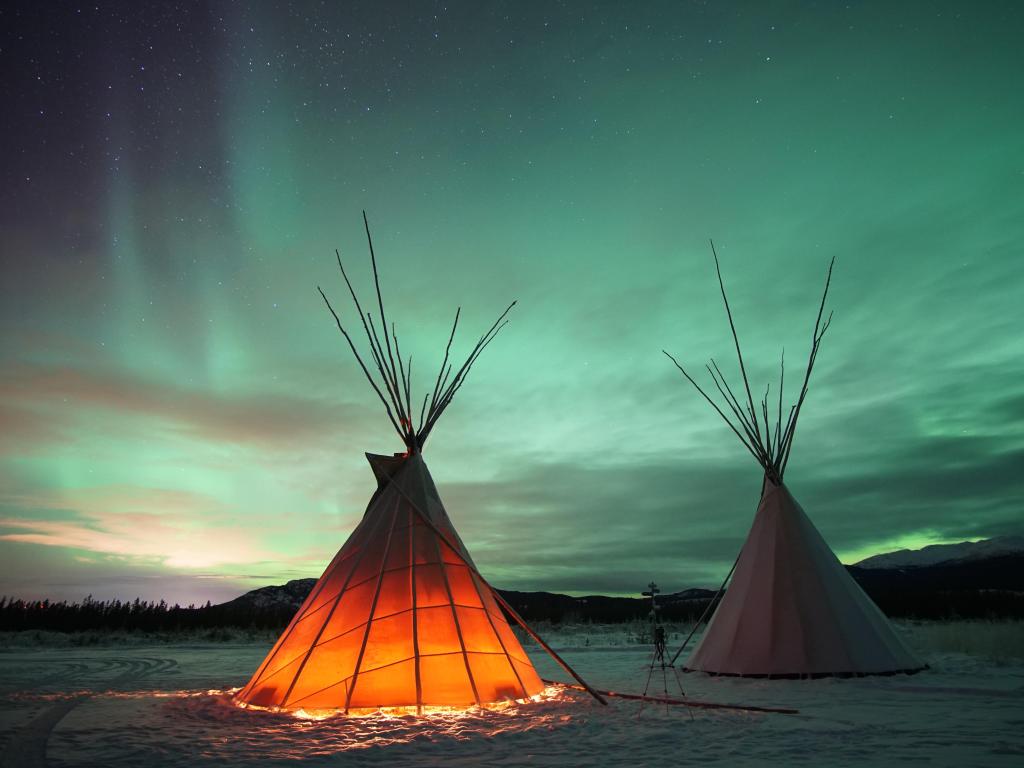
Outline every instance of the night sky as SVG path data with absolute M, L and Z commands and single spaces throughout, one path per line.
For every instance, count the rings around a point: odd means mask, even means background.
M 403 450 L 315 290 L 318 283 L 354 321 L 333 256 L 338 247 L 363 293 L 373 290 L 360 210 L 369 213 L 390 312 L 425 386 L 439 363 L 455 306 L 462 305 L 461 355 L 513 298 L 520 302 L 431 437 L 425 455 L 449 512 L 481 569 L 498 588 L 634 594 L 653 578 L 667 590 L 718 584 L 747 533 L 761 485 L 759 466 L 660 352 L 664 347 L 697 371 L 710 354 L 736 370 L 707 240 L 715 239 L 753 382 L 774 380 L 782 347 L 794 371 L 805 359 L 828 260 L 837 257 L 830 300 L 836 316 L 821 349 L 786 481 L 844 562 L 895 548 L 1021 532 L 1024 506 L 1024 89 L 1024 7 L 1019 3 L 212 3 L 26 3 L 0 8 L 0 260 L 0 593 L 24 597 L 226 599 L 253 587 L 319 574 L 361 516 L 375 483 L 362 453 Z

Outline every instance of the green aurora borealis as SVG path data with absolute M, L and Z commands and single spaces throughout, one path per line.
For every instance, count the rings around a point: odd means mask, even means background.
M 1024 497 L 1024 252 L 1023 6 L 1017 3 L 534 4 L 212 4 L 181 11 L 162 6 L 8 7 L 0 15 L 5 102 L 0 231 L 0 593 L 29 597 L 147 597 L 186 602 L 225 599 L 251 587 L 319 574 L 361 515 L 375 483 L 361 453 L 402 449 L 316 293 L 317 283 L 353 319 L 332 254 L 337 246 L 365 294 L 372 288 L 359 210 L 369 212 L 389 309 L 424 389 L 433 378 L 456 305 L 463 307 L 460 355 L 512 298 L 520 303 L 432 436 L 425 454 L 446 506 L 482 571 L 499 587 L 578 592 L 634 593 L 653 578 L 668 590 L 718 583 L 745 537 L 760 486 L 759 468 L 661 353 L 663 347 L 697 370 L 711 354 L 736 371 L 707 241 L 714 237 L 754 382 L 774 381 L 781 347 L 795 370 L 804 363 L 827 260 L 837 257 L 830 304 L 836 313 L 819 358 L 786 480 L 829 542 L 846 563 L 891 548 L 1020 532 Z

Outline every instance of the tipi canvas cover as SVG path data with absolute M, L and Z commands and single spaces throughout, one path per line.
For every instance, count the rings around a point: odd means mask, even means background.
M 418 410 L 412 407 L 412 358 L 403 361 L 394 327 L 387 322 L 370 232 L 364 215 L 380 319 L 362 307 L 338 255 L 338 264 L 366 337 L 370 355 L 364 358 L 322 289 L 321 295 L 358 364 L 407 450 L 392 457 L 367 454 L 378 484 L 363 517 L 247 685 L 234 696 L 238 705 L 284 710 L 333 710 L 347 713 L 396 708 L 423 712 L 425 708 L 483 706 L 530 698 L 545 688 L 505 617 L 510 616 L 597 700 L 607 703 L 538 636 L 480 574 L 447 515 L 421 454 L 435 424 L 464 382 L 474 362 L 504 326 L 514 301 L 479 339 L 458 369 L 448 359 L 460 314 L 457 310 L 440 369 Z
M 885 616 L 848 573 L 786 487 L 768 482 L 727 592 L 686 665 L 688 669 L 720 674 L 788 677 L 872 674 L 917 671 L 923 666 L 895 634 Z
M 238 699 L 252 705 L 285 709 L 357 711 L 385 707 L 462 707 L 531 697 L 545 688 L 448 518 L 421 454 L 391 457 L 367 455 L 380 484 L 364 516 Z
M 713 359 L 707 367 L 721 399 L 716 403 L 672 356 L 665 353 L 729 426 L 765 472 L 762 497 L 750 531 L 734 567 L 732 581 L 697 647 L 686 663 L 686 668 L 715 674 L 761 676 L 845 676 L 918 671 L 925 666 L 901 643 L 884 615 L 849 575 L 783 482 L 795 432 L 816 357 L 832 316 L 822 319 L 832 270 L 830 265 L 812 339 L 810 355 L 797 401 L 783 418 L 784 360 L 781 366 L 778 393 L 770 399 L 770 387 L 759 403 L 754 401 L 718 261 L 712 245 L 717 275 L 737 354 L 743 385 L 738 397 Z M 673 661 L 685 648 L 685 641 Z

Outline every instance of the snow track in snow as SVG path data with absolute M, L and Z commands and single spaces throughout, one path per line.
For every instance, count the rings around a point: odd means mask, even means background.
M 78 658 L 68 661 L 58 661 L 48 655 L 41 658 L 31 658 L 21 661 L 30 668 L 56 667 L 56 671 L 47 671 L 42 678 L 21 686 L 20 690 L 45 690 L 68 687 L 86 679 L 94 685 L 97 678 L 104 679 L 114 672 L 114 677 L 109 680 L 110 690 L 120 690 L 148 675 L 161 674 L 174 669 L 178 665 L 174 659 L 137 657 L 133 658 Z M 42 768 L 47 765 L 46 754 L 48 740 L 54 729 L 75 707 L 97 694 L 89 691 L 71 693 L 44 709 L 30 721 L 9 736 L 0 753 L 0 768 Z M 5 689 L 11 685 L 4 674 Z

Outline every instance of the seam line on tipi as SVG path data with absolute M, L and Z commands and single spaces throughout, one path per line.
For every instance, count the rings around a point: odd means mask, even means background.
M 745 604 L 745 594 L 738 595 L 738 586 L 733 594 L 737 604 L 735 621 L 732 627 L 732 633 L 728 639 L 728 651 L 724 658 L 731 658 L 736 652 L 736 645 L 743 637 L 746 631 L 741 621 L 745 612 L 740 607 Z M 739 562 L 746 550 L 746 545 L 754 538 L 754 531 L 763 518 L 759 516 L 762 512 L 768 480 L 764 478 L 761 482 L 761 498 L 754 513 L 754 519 L 739 551 L 735 570 L 739 571 Z M 758 555 L 763 554 L 758 547 L 753 547 L 750 552 L 751 560 L 744 563 L 743 574 L 750 570 L 758 571 Z M 714 664 L 705 664 L 705 671 L 717 674 L 724 661 L 720 654 L 715 653 L 714 646 L 710 646 Z M 711 637 L 712 624 L 728 597 L 727 592 L 710 619 L 705 633 L 705 637 L 701 638 L 701 646 L 706 638 Z M 757 632 L 767 632 L 769 650 L 773 645 L 771 627 L 758 626 Z M 775 550 L 776 544 L 774 538 L 771 543 L 772 549 L 771 563 L 775 561 L 777 554 Z M 773 581 L 777 579 L 777 570 L 772 568 L 770 576 Z M 736 587 L 736 575 L 734 571 L 732 587 Z M 775 595 L 774 585 L 769 593 Z M 771 608 L 773 614 L 776 610 L 774 605 Z M 707 670 L 708 666 L 716 669 Z
M 487 607 L 483 594 L 477 581 L 475 574 L 469 573 L 470 577 L 483 607 L 483 612 L 487 617 L 492 630 L 519 684 L 523 698 L 527 697 L 528 693 L 525 685 L 505 645 L 490 613 Z
M 309 648 L 281 703 L 282 708 L 286 706 L 296 683 L 310 657 L 316 648 L 324 631 L 329 623 L 354 574 L 369 550 L 368 543 L 371 537 L 368 537 L 347 577 L 343 586 L 336 597 L 328 615 Z M 392 517 L 392 526 L 397 513 L 398 503 L 396 499 L 395 508 Z M 379 525 L 379 521 L 374 527 L 374 532 Z M 372 610 L 368 621 L 372 619 Z
M 268 668 L 268 666 L 285 646 L 292 632 L 301 620 L 307 616 L 305 609 L 313 605 L 326 585 L 326 579 L 320 584 L 301 606 L 292 619 L 285 631 L 275 644 L 249 683 L 236 695 L 241 698 L 248 696 L 255 685 L 261 681 Z M 325 573 L 333 568 L 338 561 L 343 550 L 339 550 L 331 561 Z M 280 670 L 287 666 L 287 664 L 277 668 Z
M 434 540 L 441 566 L 441 570 L 446 591 L 449 601 L 449 606 L 451 611 L 460 645 L 466 670 L 476 703 L 479 707 L 481 702 L 473 674 L 471 669 L 458 615 L 451 590 L 448 575 L 447 566 L 441 548 L 441 542 L 434 536 Z
M 304 701 L 317 695 L 329 689 L 353 679 L 353 674 L 349 676 L 303 696 L 303 697 L 292 702 L 293 707 L 299 705 Z M 364 674 L 390 668 L 407 662 L 412 659 L 408 658 L 401 658 L 364 671 Z M 436 655 L 455 655 L 459 652 L 453 652 L 448 654 L 433 654 Z
M 326 691 L 339 685 L 347 684 L 351 677 L 350 676 L 311 692 L 291 703 L 293 706 L 297 706 L 301 704 L 301 702 L 305 701 Z
M 384 570 L 390 551 L 392 536 L 398 515 L 398 509 L 400 501 L 400 496 L 396 501 L 395 509 L 389 529 L 384 552 L 381 562 L 381 567 L 374 595 L 369 614 L 369 618 L 366 624 L 362 642 L 352 678 L 352 682 L 347 691 L 346 701 L 344 711 L 347 715 L 349 710 L 352 697 L 357 684 L 361 666 L 369 634 L 373 624 L 373 620 L 383 581 Z
M 416 567 L 416 553 L 415 549 L 416 533 L 413 508 L 409 507 L 409 548 L 410 570 L 410 585 L 412 608 L 413 640 L 417 714 L 422 714 L 422 695 L 420 659 L 418 636 L 418 625 Z
M 306 649 L 302 648 L 297 651 L 283 663 L 267 667 L 258 673 L 257 683 L 267 680 L 297 661 L 304 655 Z M 295 627 L 308 622 L 311 626 L 318 620 L 323 620 L 332 602 L 337 595 L 332 593 L 329 599 L 324 601 L 323 605 L 298 617 L 299 620 L 295 622 Z M 286 645 L 282 645 L 280 649 L 275 645 L 273 652 L 273 661 L 279 661 Z M 330 637 L 322 642 L 328 642 L 335 637 Z
M 300 705 L 302 702 L 336 686 L 345 683 L 353 679 L 354 675 L 349 676 L 303 696 L 303 697 L 292 702 L 293 706 Z M 405 658 L 396 660 L 364 671 L 367 673 L 390 668 L 405 663 L 411 659 Z
M 338 638 L 349 634 L 360 629 L 364 626 L 364 622 L 361 622 L 344 631 L 326 638 L 322 638 L 319 644 L 326 644 Z M 381 620 L 403 615 L 408 613 L 412 613 L 413 609 L 411 607 L 394 612 L 382 614 L 375 616 L 375 620 Z M 454 602 L 454 606 L 475 610 L 480 610 L 480 606 L 466 604 L 459 602 Z M 446 607 L 447 603 L 442 603 L 435 605 L 430 605 L 420 606 L 423 610 Z M 436 562 L 428 565 L 438 565 Z M 437 655 L 435 654 L 421 654 L 424 655 Z
M 857 605 L 856 600 L 850 597 L 844 580 L 840 579 L 837 586 L 844 593 L 845 601 L 832 601 L 832 595 L 823 579 L 816 579 L 815 584 L 819 597 L 818 603 L 827 611 L 830 618 L 828 626 L 838 628 L 839 639 L 840 643 L 837 651 L 842 654 L 845 668 L 862 670 L 864 665 L 854 661 L 855 645 L 851 642 L 854 635 L 862 635 L 865 624 L 863 615 L 857 627 L 849 627 L 846 615 L 840 611 L 843 605 Z M 807 557 L 816 574 L 827 573 L 830 567 L 845 571 L 844 567 L 824 539 L 820 532 L 800 506 L 787 488 L 794 527 L 799 530 L 800 540 L 811 546 L 805 546 Z M 825 563 L 818 562 L 817 555 L 821 550 L 819 543 L 824 545 Z M 830 663 L 829 667 L 839 666 Z
M 502 596 L 489 583 L 471 562 L 463 560 L 465 566 L 480 578 L 481 582 L 489 588 L 495 600 L 543 649 L 593 697 L 603 705 L 607 706 L 607 702 L 603 696 L 593 688 L 581 677 L 537 634 Z M 452 544 L 444 533 L 414 501 L 396 483 L 395 487 L 399 494 L 404 497 L 420 517 L 424 524 L 460 558 L 463 557 Z
M 271 661 L 275 660 L 287 644 L 287 640 L 298 625 L 304 621 L 311 619 L 324 608 L 326 608 L 337 595 L 333 595 L 321 606 L 312 611 L 307 610 L 320 595 L 326 586 L 327 580 L 322 575 L 318 582 L 317 594 L 313 600 L 307 599 L 298 610 L 283 635 L 277 642 L 258 672 L 239 696 L 251 694 L 251 689 L 261 682 L 269 679 L 289 666 L 302 657 L 303 653 L 301 652 L 287 662 L 276 667 L 272 673 L 268 674 L 270 668 L 268 665 Z M 339 551 L 324 573 L 328 573 L 338 562 Z
M 782 487 L 778 486 L 774 491 L 775 497 L 771 502 L 775 507 L 775 557 L 773 561 L 776 573 L 781 573 L 786 586 L 785 592 L 773 590 L 773 597 L 780 594 L 789 595 L 791 602 L 790 607 L 794 615 L 802 660 L 811 659 L 811 650 L 809 626 L 803 614 L 801 596 L 809 589 L 813 590 L 815 586 L 812 575 L 795 573 L 798 563 L 792 552 L 794 538 L 801 534 L 792 532 L 795 526 L 791 516 L 786 515 Z M 769 648 L 769 658 L 773 660 L 778 658 L 777 637 L 773 632 L 772 642 Z M 779 555 L 781 539 L 787 545 L 782 552 L 784 556 L 784 565 Z M 776 667 L 776 671 L 783 674 L 791 674 L 786 668 Z M 781 631 L 783 627 L 776 621 L 772 627 Z M 800 670 L 795 670 L 796 674 L 802 674 Z

